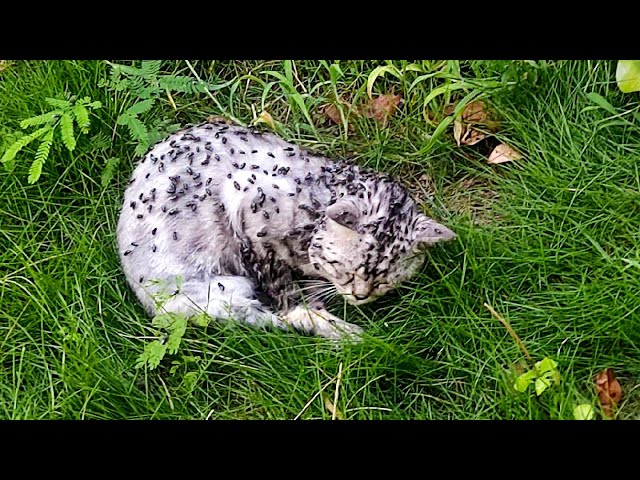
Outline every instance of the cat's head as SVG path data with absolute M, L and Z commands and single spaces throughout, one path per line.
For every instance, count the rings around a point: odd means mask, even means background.
M 372 196 L 366 190 L 363 195 L 351 195 L 338 199 L 326 209 L 325 222 L 312 239 L 309 249 L 309 257 L 318 274 L 333 283 L 338 291 L 350 304 L 365 304 L 393 289 L 413 275 L 425 259 L 426 249 L 438 243 L 454 239 L 456 235 L 453 231 L 420 213 L 411 199 L 395 184 L 395 194 L 374 191 Z

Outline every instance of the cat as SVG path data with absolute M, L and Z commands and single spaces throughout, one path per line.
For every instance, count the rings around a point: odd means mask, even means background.
M 269 325 L 333 339 L 359 339 L 364 330 L 326 311 L 326 299 L 337 293 L 353 305 L 365 304 L 390 291 L 414 274 L 424 260 L 426 247 L 457 237 L 453 231 L 420 213 L 405 189 L 388 175 L 311 153 L 272 134 L 224 123 L 208 122 L 178 131 L 152 147 L 135 168 L 126 191 L 116 230 L 122 268 L 131 287 L 150 315 L 171 311 L 191 316 L 204 312 L 220 320 L 231 319 L 259 326 Z

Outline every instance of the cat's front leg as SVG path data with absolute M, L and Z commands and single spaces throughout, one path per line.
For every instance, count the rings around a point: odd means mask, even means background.
M 363 332 L 362 328 L 356 325 L 346 322 L 322 308 L 310 307 L 299 305 L 282 315 L 285 324 L 298 331 L 333 339 L 338 339 L 359 340 Z

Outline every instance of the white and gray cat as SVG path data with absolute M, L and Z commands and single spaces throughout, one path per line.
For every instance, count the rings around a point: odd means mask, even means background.
M 389 291 L 411 276 L 424 261 L 424 250 L 438 242 L 456 238 L 451 230 L 420 213 L 404 188 L 387 175 L 367 170 L 343 161 L 336 162 L 308 152 L 272 134 L 222 123 L 205 123 L 177 132 L 155 145 L 136 166 L 126 191 L 117 229 L 120 256 L 126 278 L 148 313 L 175 312 L 190 316 L 203 312 L 219 319 L 233 319 L 255 325 L 271 325 L 331 338 L 358 337 L 362 329 L 327 312 L 324 301 L 332 294 L 339 293 L 351 304 L 365 304 Z

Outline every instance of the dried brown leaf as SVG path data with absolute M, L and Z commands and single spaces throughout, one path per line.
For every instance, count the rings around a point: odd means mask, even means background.
M 595 387 L 604 414 L 608 417 L 613 417 L 613 410 L 615 409 L 622 399 L 622 389 L 611 368 L 608 368 L 597 374 L 595 380 Z
M 332 121 L 336 124 L 341 125 L 342 123 L 339 110 L 336 106 L 332 104 L 328 104 L 322 109 L 322 113 Z M 354 131 L 355 129 L 353 125 L 347 123 L 349 131 Z M 344 101 L 340 103 L 345 103 Z
M 449 116 L 452 115 L 458 103 L 458 101 L 456 101 L 456 102 L 448 104 L 444 107 L 443 112 L 445 116 Z
M 487 161 L 488 163 L 493 164 L 505 163 L 511 161 L 523 159 L 523 155 L 518 152 L 507 144 L 502 143 L 497 146 L 494 149 L 491 153 Z
M 462 145 L 461 144 L 461 140 L 463 133 L 466 128 L 462 123 L 457 120 L 454 121 L 453 131 L 454 139 L 455 139 L 458 146 Z
M 369 100 L 366 106 L 365 106 L 363 114 L 369 118 L 373 118 L 377 121 L 383 124 L 386 124 L 389 118 L 395 111 L 402 100 L 402 96 L 391 93 L 380 95 L 374 99 Z
M 331 400 L 327 397 L 324 398 L 324 403 L 325 407 L 332 415 L 332 417 L 334 417 L 340 420 L 344 420 L 344 415 L 336 408 Z
M 496 131 L 499 125 L 496 121 L 492 119 L 490 113 L 487 109 L 485 101 L 477 100 L 466 105 L 462 113 L 462 121 L 469 124 L 485 125 L 489 130 Z
M 482 140 L 487 137 L 487 134 L 478 130 L 473 127 L 469 126 L 459 142 L 465 145 L 474 145 L 478 143 Z

